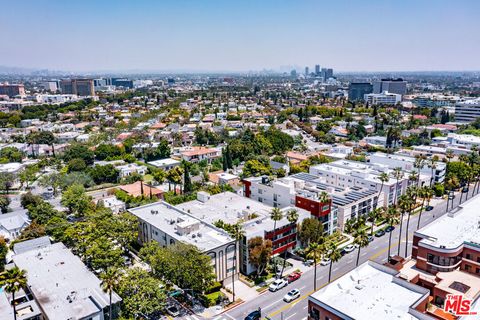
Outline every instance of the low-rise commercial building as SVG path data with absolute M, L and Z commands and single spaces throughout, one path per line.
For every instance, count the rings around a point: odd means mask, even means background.
M 480 115 L 480 98 L 473 99 L 459 102 L 455 103 L 455 121 L 460 122 L 472 122 L 476 120 Z
M 392 93 L 388 92 L 383 92 L 381 93 L 375 93 L 365 94 L 364 97 L 365 102 L 369 104 L 370 105 L 396 105 L 396 104 L 401 102 L 403 97 L 399 94 Z

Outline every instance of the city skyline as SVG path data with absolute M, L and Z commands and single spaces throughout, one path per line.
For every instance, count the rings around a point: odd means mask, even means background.
M 407 2 L 379 1 L 350 3 L 346 1 L 332 3 L 305 1 L 292 3 L 265 1 L 260 4 L 250 1 L 240 3 L 213 1 L 202 2 L 186 1 L 181 4 L 169 1 L 160 3 L 146 1 L 136 4 L 108 1 L 97 2 L 67 3 L 52 1 L 27 1 L 5 5 L 0 24 L 3 41 L 10 44 L 0 49 L 0 64 L 11 67 L 58 70 L 73 72 L 109 71 L 126 72 L 131 71 L 212 72 L 246 72 L 266 69 L 278 71 L 281 66 L 298 66 L 298 72 L 308 65 L 312 71 L 317 63 L 340 72 L 423 71 L 480 71 L 480 62 L 473 56 L 480 48 L 480 42 L 474 41 L 480 22 L 475 17 L 480 5 L 472 0 L 459 2 L 439 1 Z M 374 15 L 375 21 L 368 20 Z

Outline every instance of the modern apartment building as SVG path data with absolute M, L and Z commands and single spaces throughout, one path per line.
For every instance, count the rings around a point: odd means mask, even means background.
M 25 89 L 23 84 L 11 84 L 7 83 L 1 84 L 0 82 L 0 95 L 6 95 L 10 97 L 13 97 L 18 95 L 23 96 L 26 94 Z
M 349 84 L 348 91 L 348 100 L 351 101 L 363 101 L 366 94 L 368 94 L 372 93 L 373 89 L 373 87 L 371 83 L 365 82 L 353 82 Z
M 289 251 L 297 246 L 297 224 L 289 222 L 285 214 L 290 210 L 295 208 L 292 206 L 287 206 L 281 209 L 283 214 L 283 218 L 275 223 L 270 217 L 273 207 L 267 205 L 241 196 L 231 192 L 226 192 L 214 195 L 210 195 L 205 192 L 199 192 L 196 200 L 180 204 L 175 207 L 204 222 L 212 225 L 220 221 L 230 224 L 240 223 L 244 232 L 244 237 L 239 246 L 240 260 L 240 271 L 245 274 L 249 274 L 256 270 L 254 266 L 249 263 L 247 246 L 250 239 L 258 236 L 272 241 L 273 248 L 272 255 L 283 254 L 285 251 Z M 296 208 L 299 218 L 297 223 L 301 223 L 304 219 L 310 217 L 310 213 L 306 210 Z
M 480 97 L 475 99 L 468 100 L 464 101 L 455 103 L 455 121 L 460 122 L 472 122 L 476 120 L 480 115 Z
M 397 277 L 398 271 L 371 261 L 368 261 L 332 282 L 309 296 L 308 301 L 308 320 L 331 320 L 376 319 L 436 319 L 425 314 L 429 301 L 429 290 Z
M 238 264 L 234 263 L 235 257 L 238 257 L 235 241 L 223 230 L 216 227 L 182 210 L 163 201 L 161 201 L 127 210 L 138 218 L 139 226 L 139 243 L 145 243 L 152 241 L 157 241 L 160 245 L 165 247 L 180 241 L 181 242 L 193 245 L 205 254 L 211 257 L 212 264 L 216 276 L 216 280 L 224 284 L 229 283 L 232 277 L 238 273 Z
M 94 79 L 66 79 L 60 81 L 60 86 L 62 93 L 67 94 L 75 94 L 79 96 L 95 96 L 94 83 Z

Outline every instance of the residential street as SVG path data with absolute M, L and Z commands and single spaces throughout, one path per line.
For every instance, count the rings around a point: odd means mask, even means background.
M 307 315 L 308 296 L 313 292 L 313 278 L 314 272 L 313 267 L 304 273 L 300 279 L 286 287 L 274 293 L 267 291 L 259 296 L 255 299 L 244 303 L 220 315 L 215 316 L 210 319 L 221 320 L 231 319 L 238 320 L 243 320 L 248 313 L 261 307 L 263 317 L 267 316 L 273 320 L 289 320 L 306 319 Z M 370 259 L 382 263 L 386 262 L 388 247 L 388 233 L 380 238 L 376 237 L 366 248 L 362 248 L 360 258 L 360 264 Z M 355 265 L 357 250 L 345 255 L 341 260 L 333 265 L 332 270 L 332 279 L 337 278 L 355 268 Z M 434 210 L 422 213 L 421 227 L 431 222 L 444 214 L 446 209 L 446 199 L 435 205 Z M 317 267 L 317 289 L 326 285 L 328 281 L 328 272 L 329 266 L 321 266 L 320 263 Z M 295 288 L 299 289 L 301 293 L 301 297 L 290 303 L 283 302 L 283 297 L 287 292 Z M 409 229 L 409 242 L 408 253 L 410 256 L 411 250 L 411 241 L 418 222 L 418 214 L 411 217 Z M 392 243 L 392 255 L 397 252 L 399 238 L 398 233 L 399 229 L 398 226 L 393 230 Z M 405 229 L 406 217 L 405 217 L 400 250 L 400 255 L 404 256 L 405 244 Z M 201 317 L 194 315 L 183 317 L 183 319 L 201 319 Z M 457 193 L 454 199 L 456 207 L 460 199 L 460 193 Z

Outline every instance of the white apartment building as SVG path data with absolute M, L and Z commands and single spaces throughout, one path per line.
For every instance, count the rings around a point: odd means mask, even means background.
M 238 264 L 233 263 L 236 256 L 238 258 L 235 241 L 223 230 L 216 227 L 182 210 L 163 201 L 161 201 L 127 210 L 137 217 L 139 222 L 139 243 L 146 243 L 150 241 L 155 241 L 165 247 L 173 244 L 179 241 L 196 246 L 201 251 L 205 254 L 211 257 L 212 264 L 216 276 L 216 280 L 225 284 L 231 281 L 232 275 L 235 277 L 238 272 Z
M 480 117 L 480 98 L 468 100 L 464 101 L 455 103 L 455 121 L 460 122 L 472 122 L 476 120 L 476 118 Z
M 415 158 L 413 157 L 397 154 L 388 154 L 377 152 L 369 156 L 370 164 L 375 165 L 379 165 L 386 166 L 390 169 L 400 167 L 404 172 L 407 176 L 410 172 L 419 170 L 414 166 L 415 162 Z M 446 163 L 439 161 L 436 162 L 436 167 L 433 171 L 433 182 L 441 183 L 444 181 L 446 172 Z M 420 170 L 420 174 L 425 176 L 432 177 L 432 169 L 428 165 L 426 161 L 423 166 Z
M 382 92 L 384 93 L 375 93 L 365 94 L 364 96 L 364 100 L 370 105 L 396 105 L 396 104 L 401 102 L 402 98 L 401 94 L 390 93 L 387 91 Z
M 383 195 L 383 203 L 385 207 L 393 204 L 395 200 L 395 192 L 397 192 L 397 197 L 405 192 L 408 185 L 408 176 L 406 175 L 398 181 L 398 186 L 395 178 L 392 175 L 392 170 L 385 166 L 378 165 L 374 166 L 367 163 L 363 163 L 354 161 L 341 160 L 330 163 L 317 165 L 310 167 L 310 174 L 319 176 L 324 179 L 323 181 L 328 184 L 337 187 L 345 188 L 356 187 L 371 189 L 378 191 L 382 191 Z M 382 184 L 379 178 L 382 172 L 386 172 L 389 176 L 389 180 Z M 428 178 L 423 177 L 423 179 L 428 180 Z

